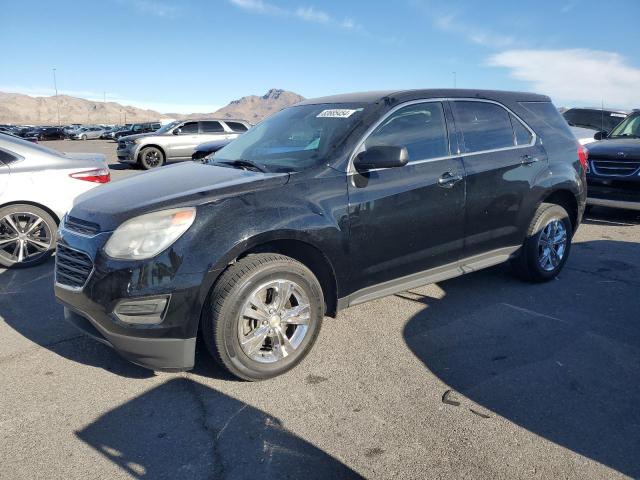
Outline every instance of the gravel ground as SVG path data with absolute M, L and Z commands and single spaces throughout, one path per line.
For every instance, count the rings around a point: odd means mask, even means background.
M 51 286 L 53 261 L 32 269 L 0 271 L 0 479 L 142 478 L 401 478 L 597 478 L 640 477 L 640 295 L 640 214 L 596 208 L 577 232 L 569 262 L 559 279 L 540 286 L 517 282 L 503 265 L 348 309 L 335 320 L 327 318 L 314 350 L 299 367 L 278 379 L 252 384 L 229 379 L 199 348 L 196 371 L 180 374 L 155 374 L 124 361 L 109 349 L 75 331 L 62 320 L 62 307 L 55 303 Z M 47 142 L 61 150 L 115 152 L 115 143 L 100 141 L 72 142 Z M 139 170 L 114 170 L 114 181 Z

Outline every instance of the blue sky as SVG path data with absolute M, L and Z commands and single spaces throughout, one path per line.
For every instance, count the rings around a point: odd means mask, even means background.
M 273 0 L 109 0 L 80 2 L 63 0 L 0 1 L 0 40 L 4 46 L 0 61 L 0 90 L 38 95 L 53 94 L 52 67 L 56 68 L 59 92 L 101 101 L 105 91 L 107 100 L 169 112 L 209 112 L 243 95 L 262 94 L 272 87 L 288 89 L 309 97 L 352 91 L 453 86 L 455 72 L 457 87 L 526 90 L 549 94 L 558 105 L 589 104 L 640 108 L 640 0 L 605 2 L 593 0 L 483 1 L 397 0 L 393 1 Z

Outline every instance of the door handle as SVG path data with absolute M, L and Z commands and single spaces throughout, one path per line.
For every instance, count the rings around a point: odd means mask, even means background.
M 526 154 L 521 157 L 521 164 L 524 165 L 530 165 L 539 161 L 541 159 L 538 157 L 536 157 Z
M 444 188 L 451 188 L 457 183 L 464 178 L 460 175 L 455 174 L 449 171 L 441 175 L 438 180 L 438 185 Z

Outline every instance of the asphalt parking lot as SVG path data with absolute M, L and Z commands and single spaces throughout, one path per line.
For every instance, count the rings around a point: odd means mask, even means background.
M 640 477 L 640 214 L 595 208 L 576 234 L 569 262 L 557 281 L 533 286 L 514 279 L 504 265 L 354 307 L 325 322 L 317 344 L 302 365 L 282 377 L 259 383 L 245 383 L 229 378 L 199 349 L 195 371 L 179 374 L 155 373 L 139 368 L 65 324 L 52 292 L 53 260 L 33 269 L 0 271 L 0 478 L 107 478 L 358 478 L 597 478 Z M 109 153 L 114 164 L 115 143 L 99 141 L 75 142 L 44 142 L 61 150 Z M 141 172 L 113 166 L 113 180 Z

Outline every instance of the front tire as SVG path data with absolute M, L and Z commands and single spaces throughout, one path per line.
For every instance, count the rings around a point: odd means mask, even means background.
M 146 147 L 141 150 L 139 157 L 139 162 L 143 169 L 148 170 L 155 168 L 161 167 L 165 162 L 165 158 L 163 152 L 159 149 L 155 147 Z
M 0 209 L 0 265 L 4 267 L 28 267 L 42 263 L 48 259 L 55 248 L 57 237 L 57 224 L 50 214 L 40 208 L 27 204 L 15 204 Z
M 542 203 L 537 209 L 529 228 L 519 256 L 512 261 L 512 266 L 517 276 L 524 280 L 532 282 L 546 282 L 556 277 L 564 266 L 569 256 L 573 233 L 571 221 L 567 212 L 561 205 Z
M 231 265 L 220 277 L 209 296 L 202 319 L 202 333 L 207 348 L 214 358 L 230 372 L 241 379 L 252 381 L 262 380 L 278 376 L 295 367 L 309 352 L 316 340 L 324 314 L 324 299 L 321 287 L 317 279 L 307 267 L 292 258 L 277 254 L 252 254 Z
M 81 138 L 81 140 L 85 141 L 87 140 L 87 136 L 86 135 L 82 135 Z

